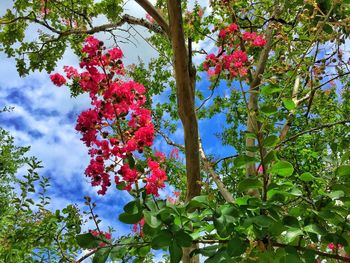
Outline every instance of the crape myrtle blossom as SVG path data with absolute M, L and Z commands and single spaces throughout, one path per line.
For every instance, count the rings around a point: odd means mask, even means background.
M 218 55 L 212 54 L 208 54 L 203 64 L 203 69 L 207 72 L 209 77 L 217 76 L 222 73 L 229 79 L 232 79 L 236 77 L 243 77 L 247 74 L 248 70 L 249 63 L 248 56 L 246 50 L 241 50 L 241 38 L 244 43 L 246 49 L 253 47 L 262 48 L 266 45 L 266 41 L 264 35 L 259 35 L 255 32 L 246 32 L 240 33 L 238 25 L 233 23 L 225 27 L 219 31 L 218 36 L 218 40 L 221 45 L 218 51 Z
M 90 233 L 95 237 L 97 237 L 101 239 L 102 240 L 108 241 L 111 240 L 112 236 L 111 233 L 107 232 L 100 231 L 96 230 L 89 230 Z M 98 246 L 99 247 L 104 247 L 108 245 L 106 242 L 101 241 Z
M 131 80 L 125 82 L 119 78 L 125 75 L 122 60 L 123 53 L 118 47 L 105 51 L 104 43 L 89 35 L 85 40 L 85 44 L 82 49 L 83 55 L 80 66 L 83 70 L 80 74 L 77 69 L 69 66 L 64 67 L 66 78 L 57 73 L 50 76 L 53 83 L 58 86 L 66 84 L 67 80 L 73 80 L 72 86 L 78 84 L 81 90 L 89 93 L 92 107 L 82 112 L 78 117 L 76 128 L 82 135 L 81 139 L 89 149 L 90 163 L 85 171 L 85 175 L 91 178 L 91 186 L 99 186 L 98 194 L 104 195 L 112 183 L 111 177 L 114 177 L 114 181 L 120 189 L 131 191 L 134 184 L 139 189 L 138 183 L 141 179 L 145 184 L 144 188 L 147 193 L 158 196 L 158 189 L 165 187 L 164 181 L 168 179 L 164 169 L 164 154 L 160 153 L 152 154 L 148 149 L 153 145 L 154 137 L 154 128 L 151 117 L 151 111 L 145 107 L 146 98 L 145 94 L 146 90 L 144 86 Z M 135 164 L 136 157 L 146 160 L 146 168 Z
M 60 87 L 61 86 L 65 84 L 66 84 L 66 80 L 61 74 L 57 73 L 53 74 L 50 77 L 51 80 L 55 85 Z

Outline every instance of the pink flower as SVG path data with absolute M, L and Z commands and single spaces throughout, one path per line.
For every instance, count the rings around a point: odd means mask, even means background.
M 219 34 L 219 38 L 224 39 L 225 39 L 226 35 L 226 31 L 227 30 L 223 29 L 221 30 L 220 30 Z
M 203 16 L 203 9 L 200 7 L 198 11 L 198 16 L 201 17 Z
M 151 17 L 147 12 L 146 17 L 146 18 L 150 23 L 154 23 L 154 21 L 153 17 Z
M 66 80 L 61 74 L 57 73 L 50 75 L 50 78 L 54 85 L 58 86 L 59 87 L 65 84 L 66 84 Z
M 335 250 L 336 247 L 334 243 L 329 243 L 327 247 L 332 250 Z
M 142 238 L 144 235 L 143 231 L 142 229 L 145 223 L 145 221 L 143 217 L 138 223 L 133 225 L 132 230 L 132 232 L 136 233 L 140 235 Z
M 108 51 L 109 56 L 110 54 L 110 59 L 112 60 L 116 60 L 121 59 L 123 55 L 122 51 L 118 48 L 114 48 Z
M 171 151 L 169 155 L 169 157 L 175 159 L 179 159 L 179 149 L 176 147 L 174 147 Z
M 244 32 L 243 31 L 242 36 L 245 41 L 254 40 L 257 36 L 255 32 Z
M 230 24 L 227 28 L 227 31 L 231 33 L 233 33 L 237 31 L 238 30 L 238 26 L 235 24 L 234 23 Z
M 85 40 L 85 44 L 82 49 L 84 57 L 80 64 L 83 72 L 79 73 L 75 68 L 67 66 L 63 67 L 68 79 L 74 78 L 74 83 L 78 83 L 81 89 L 89 93 L 92 107 L 79 115 L 75 129 L 82 134 L 81 140 L 86 144 L 91 160 L 85 171 L 85 175 L 90 178 L 92 186 L 101 187 L 96 193 L 104 195 L 111 184 L 111 176 L 113 176 L 115 184 L 125 183 L 124 190 L 130 191 L 136 181 L 140 178 L 141 174 L 138 170 L 131 168 L 127 162 L 121 162 L 125 159 L 133 156 L 133 152 L 138 151 L 141 155 L 145 147 L 152 147 L 154 139 L 154 127 L 152 123 L 152 112 L 145 107 L 146 99 L 144 86 L 134 81 L 127 81 L 119 77 L 124 75 L 122 59 L 123 54 L 119 47 L 104 51 L 103 42 L 89 35 Z M 149 177 L 144 179 L 147 181 L 145 188 L 148 193 L 158 195 L 158 189 L 165 186 L 164 182 L 167 178 L 165 173 L 160 164 L 164 162 L 166 156 L 162 153 L 155 152 L 156 160 L 150 159 L 148 163 L 151 173 Z M 58 86 L 65 84 L 67 79 L 56 73 L 49 77 Z M 109 238 L 110 234 L 106 233 L 105 238 Z
M 165 158 L 165 154 L 161 152 L 157 151 L 155 154 L 156 157 L 158 157 L 160 162 L 164 162 Z
M 64 66 L 63 68 L 65 72 L 68 79 L 75 78 L 79 77 L 79 75 L 78 71 L 74 68 L 70 66 Z
M 264 37 L 260 35 L 256 37 L 253 41 L 252 45 L 258 47 L 262 47 L 266 45 L 266 41 Z
M 105 232 L 104 234 L 106 239 L 109 240 L 111 239 L 111 233 Z

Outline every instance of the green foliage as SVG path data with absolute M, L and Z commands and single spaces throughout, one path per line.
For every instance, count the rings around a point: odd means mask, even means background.
M 46 194 L 47 187 L 49 187 L 49 183 L 48 179 L 39 175 L 37 170 L 41 168 L 40 162 L 33 158 L 23 157 L 29 148 L 15 146 L 13 138 L 5 131 L 1 129 L 0 148 L 1 157 L 0 210 L 1 210 L 0 219 L 1 228 L 0 233 L 0 261 L 5 262 L 34 262 L 47 261 L 49 256 L 52 262 L 67 262 L 74 257 L 79 248 L 75 240 L 75 235 L 81 232 L 81 220 L 78 209 L 74 206 L 70 205 L 63 209 L 55 212 L 50 211 L 45 207 L 49 204 L 50 199 Z M 15 175 L 19 168 L 24 165 L 28 166 L 27 174 L 20 178 L 16 178 Z M 15 189 L 20 189 L 17 195 Z
M 8 185 L 19 166 L 29 161 L 22 157 L 28 148 L 16 148 L 7 133 L 1 133 L 0 172 L 7 171 L 2 192 L 11 197 L 12 203 L 0 198 L 5 217 L 1 217 L 4 231 L 0 231 L 0 255 L 7 255 L 6 262 L 31 260 L 35 249 L 60 252 L 53 240 L 63 222 L 71 222 L 60 244 L 66 244 L 60 258 L 71 258 L 77 243 L 82 248 L 95 249 L 93 262 L 119 261 L 147 262 L 152 257 L 151 248 L 168 251 L 170 262 L 180 262 L 185 248 L 204 243 L 192 251 L 192 256 L 202 254 L 208 262 L 313 262 L 322 255 L 329 262 L 333 262 L 326 247 L 330 243 L 344 246 L 331 252 L 341 258 L 350 253 L 350 225 L 347 219 L 350 213 L 350 154 L 349 149 L 350 83 L 348 63 L 340 50 L 349 38 L 349 1 L 314 0 L 278 1 L 265 0 L 257 2 L 250 1 L 211 1 L 210 12 L 200 16 L 202 8 L 196 1 L 189 11 L 183 14 L 185 39 L 194 46 L 189 52 L 193 63 L 188 67 L 197 69 L 195 94 L 198 120 L 210 120 L 212 126 L 219 124 L 222 129 L 217 135 L 219 144 L 233 147 L 232 155 L 222 159 L 219 146 L 215 145 L 214 154 L 202 160 L 202 195 L 185 201 L 186 183 L 186 172 L 183 159 L 169 158 L 166 161 L 169 184 L 182 191 L 180 199 L 172 202 L 149 197 L 143 192 L 131 191 L 133 198 L 118 217 L 125 224 L 140 224 L 144 221 L 142 233 L 109 241 L 88 233 L 80 235 L 80 224 L 72 206 L 54 214 L 44 209 L 48 200 L 43 189 L 39 204 L 28 197 L 29 193 L 35 191 L 35 182 L 41 179 L 41 187 L 45 190 L 49 182 L 34 171 L 40 166 L 35 160 L 31 160 L 27 176 L 19 182 L 21 194 L 17 197 Z M 123 1 L 66 0 L 62 1 L 46 1 L 47 14 L 41 14 L 42 2 L 17 0 L 1 19 L 0 35 L 1 51 L 16 59 L 19 74 L 24 75 L 37 69 L 51 72 L 67 47 L 72 47 L 78 56 L 87 29 L 97 32 L 90 22 L 100 14 L 111 23 L 119 23 L 123 10 Z M 169 39 L 162 34 L 152 34 L 147 40 L 160 54 L 148 63 L 140 62 L 127 68 L 127 76 L 147 87 L 148 108 L 152 109 L 155 127 L 171 146 L 177 145 L 171 139 L 178 126 L 176 84 L 173 76 L 172 47 Z M 272 38 L 266 62 L 262 65 L 264 51 L 248 45 L 244 46 L 251 64 L 247 69 L 247 77 L 231 79 L 223 74 L 208 79 L 203 65 L 198 64 L 197 54 L 205 56 L 212 52 L 212 47 L 225 47 L 215 36 L 219 30 L 233 22 L 238 23 L 241 30 L 266 35 L 270 27 Z M 35 39 L 25 38 L 25 31 L 33 24 L 44 28 Z M 131 157 L 125 160 L 139 171 L 145 171 L 145 161 Z M 214 183 L 220 180 L 233 199 L 233 203 L 227 202 Z M 159 13 L 167 20 L 166 0 L 155 3 Z M 77 82 L 71 88 L 73 97 L 82 92 Z M 190 8 L 190 3 L 182 1 L 183 8 Z M 36 214 L 31 209 L 32 205 L 40 208 Z M 42 238 L 38 241 L 30 238 L 39 234 Z M 255 76 L 260 66 L 265 69 Z M 247 140 L 254 140 L 254 145 L 248 145 Z

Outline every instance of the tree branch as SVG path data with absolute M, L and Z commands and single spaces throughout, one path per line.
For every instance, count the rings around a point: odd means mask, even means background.
M 219 175 L 215 172 L 210 162 L 207 158 L 204 152 L 201 142 L 199 144 L 199 150 L 203 164 L 203 167 L 206 172 L 210 175 L 217 186 L 224 199 L 229 203 L 233 203 L 234 199 L 230 192 L 227 189 L 221 180 Z M 166 142 L 168 144 L 176 147 L 183 150 L 186 148 L 182 145 L 178 144 L 173 141 L 163 132 L 159 129 L 155 128 L 156 132 L 162 136 Z M 214 165 L 214 166 L 220 162 L 226 159 L 232 158 L 238 156 L 236 155 L 219 159 Z
M 76 34 L 92 34 L 100 32 L 105 31 L 119 27 L 126 23 L 133 25 L 139 25 L 144 27 L 156 33 L 166 35 L 166 31 L 157 25 L 153 24 L 142 18 L 137 18 L 126 14 L 121 17 L 120 21 L 114 23 L 110 23 L 88 29 L 77 28 L 64 31 L 59 31 L 52 27 L 48 24 L 40 20 L 35 17 L 31 17 L 31 13 L 30 15 L 15 18 L 11 20 L 0 20 L 0 25 L 12 24 L 17 22 L 21 20 L 26 20 L 42 25 L 48 29 L 52 32 L 57 34 L 61 36 L 66 36 Z
M 156 132 L 163 137 L 167 144 L 173 146 L 174 146 L 180 149 L 184 150 L 186 148 L 183 145 L 176 143 L 169 138 L 164 132 L 159 129 L 160 128 L 155 127 Z
M 285 124 L 280 133 L 280 137 L 279 135 L 280 140 L 284 140 L 291 126 L 292 119 L 294 118 L 295 112 L 297 107 L 299 106 L 300 102 L 297 98 L 298 93 L 300 85 L 300 76 L 298 75 L 295 80 L 295 81 L 292 92 L 292 99 L 295 104 L 295 109 L 294 109 L 290 112 L 288 116 Z
M 135 0 L 151 17 L 155 20 L 168 36 L 170 35 L 169 25 L 163 17 L 151 3 L 147 0 Z
M 349 258 L 344 257 L 336 254 L 331 254 L 324 252 L 316 250 L 303 247 L 299 246 L 293 246 L 286 244 L 277 243 L 273 243 L 272 246 L 277 247 L 292 247 L 300 251 L 312 251 L 316 254 L 320 256 L 327 257 L 327 258 L 331 258 L 347 262 L 349 262 Z
M 281 142 L 280 144 L 276 146 L 276 148 L 283 144 L 284 144 L 297 138 L 305 134 L 312 133 L 326 128 L 330 128 L 337 125 L 342 124 L 346 124 L 350 123 L 350 120 L 343 120 L 337 122 L 324 124 L 317 127 L 312 128 L 298 133 Z
M 257 133 L 259 130 L 259 124 L 256 117 L 258 109 L 258 94 L 256 89 L 258 88 L 261 82 L 262 78 L 262 74 L 264 73 L 269 53 L 272 48 L 273 44 L 273 24 L 275 23 L 272 19 L 266 31 L 265 37 L 266 39 L 266 44 L 261 52 L 256 68 L 256 70 L 250 83 L 249 91 L 248 112 L 247 127 L 247 131 L 251 133 Z M 246 176 L 252 176 L 256 175 L 256 170 L 255 163 L 246 165 Z M 246 147 L 250 148 L 255 146 L 255 139 L 251 138 L 246 138 Z M 278 17 L 281 12 L 281 9 L 277 3 L 275 9 L 272 15 L 274 18 Z M 247 151 L 247 155 L 251 157 L 255 157 L 255 152 Z
M 271 244 L 274 247 L 282 247 L 282 248 L 286 247 L 290 247 L 294 248 L 299 251 L 311 251 L 320 256 L 336 259 L 347 262 L 349 261 L 349 258 L 341 256 L 336 254 L 332 254 L 316 250 L 304 247 L 298 246 L 294 246 L 287 244 L 283 244 L 275 242 Z M 194 242 L 196 243 L 207 244 L 228 243 L 229 240 L 195 240 Z
M 204 170 L 210 175 L 217 186 L 221 194 L 225 200 L 229 203 L 234 203 L 235 200 L 234 199 L 232 195 L 227 189 L 221 180 L 219 176 L 214 170 L 211 164 L 207 158 L 204 152 L 201 141 L 199 144 L 199 150 L 204 166 Z

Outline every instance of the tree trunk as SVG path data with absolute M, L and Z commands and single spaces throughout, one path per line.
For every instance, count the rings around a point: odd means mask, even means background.
M 172 44 L 175 75 L 177 96 L 178 112 L 184 129 L 185 147 L 187 184 L 186 201 L 190 200 L 194 197 L 200 195 L 201 190 L 200 179 L 200 164 L 199 145 L 198 124 L 195 109 L 195 94 L 194 90 L 195 80 L 195 73 L 190 69 L 189 60 L 189 53 L 186 47 L 183 26 L 181 5 L 181 1 L 177 0 L 168 0 L 168 9 L 170 30 L 170 39 Z M 199 263 L 199 256 L 191 258 L 190 259 L 189 254 L 196 246 L 195 244 L 192 248 L 183 248 L 183 257 L 182 261 L 185 263 Z

